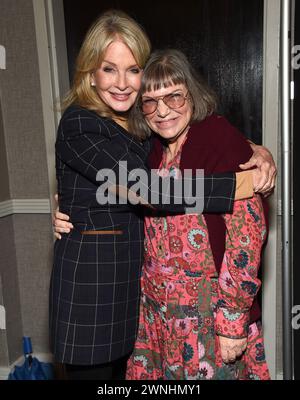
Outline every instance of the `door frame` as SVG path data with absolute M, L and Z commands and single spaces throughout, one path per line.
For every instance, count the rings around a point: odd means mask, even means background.
M 298 223 L 300 220 L 300 214 L 295 207 L 293 214 L 292 245 L 293 247 L 292 261 L 293 267 L 293 308 L 292 313 L 293 321 L 292 325 L 293 329 L 294 363 L 294 380 L 300 380 L 300 325 L 299 327 L 300 317 L 299 311 L 300 303 L 300 295 L 298 287 L 300 280 L 299 264 L 300 260 L 299 253 L 297 246 L 299 242 Z M 291 108 L 292 118 L 292 128 L 293 136 L 292 140 L 293 145 L 292 156 L 295 161 L 294 168 L 292 172 L 293 176 L 293 198 L 294 204 L 298 204 L 300 197 L 299 181 L 300 177 L 297 166 L 297 155 L 299 154 L 300 142 L 298 135 L 300 124 L 300 116 L 297 111 L 300 104 L 300 98 L 299 94 L 300 90 L 299 50 L 292 54 L 296 57 L 297 63 L 297 70 L 292 68 L 291 72 L 292 76 L 291 79 L 294 83 L 294 93 L 295 91 L 294 101 Z M 292 2 L 294 18 L 292 20 L 292 46 L 300 46 L 300 5 L 298 0 L 293 0 Z
M 49 188 L 51 204 L 56 191 L 54 146 L 56 129 L 61 115 L 59 110 L 55 109 L 55 100 L 69 88 L 69 81 L 66 40 L 64 18 L 63 0 L 33 0 L 41 82 L 48 170 L 50 186 Z M 280 299 L 277 292 L 281 290 L 278 275 L 278 269 L 281 264 L 280 247 L 278 241 L 278 219 L 280 219 L 280 209 L 278 205 L 278 189 L 270 199 L 270 230 L 268 242 L 264 255 L 264 269 L 262 302 L 263 308 L 263 323 L 267 359 L 272 379 L 282 379 L 282 372 L 277 360 L 281 333 L 278 316 L 281 308 Z M 280 132 L 279 125 L 279 51 L 280 17 L 280 0 L 264 0 L 264 62 L 263 85 L 263 143 L 271 150 L 279 170 L 278 145 L 278 140 Z M 281 184 L 279 176 L 277 187 Z
M 63 0 L 32 0 L 34 15 L 38 56 L 41 89 L 45 139 L 49 182 L 49 189 L 51 210 L 55 209 L 54 195 L 57 191 L 56 186 L 55 163 L 55 147 L 56 133 L 61 114 L 59 100 L 62 96 L 69 88 L 69 78 L 67 56 L 67 51 L 65 30 Z
M 283 379 L 282 367 L 278 361 L 279 351 L 282 341 L 281 318 L 281 284 L 279 277 L 281 266 L 281 248 L 279 240 L 281 212 L 280 202 L 278 198 L 279 194 L 280 180 L 280 176 L 278 176 L 276 189 L 274 193 L 269 200 L 270 210 L 270 218 L 269 222 L 270 226 L 268 244 L 265 250 L 264 256 L 263 294 L 262 298 L 263 318 L 263 326 L 266 351 L 266 355 L 272 379 Z M 280 160 L 278 143 L 280 135 L 280 107 L 279 88 L 280 80 L 279 73 L 280 51 L 280 21 L 281 9 L 280 0 L 264 0 L 264 61 L 263 84 L 263 144 L 271 150 L 279 171 L 280 169 Z M 267 100 L 272 98 L 272 102 Z

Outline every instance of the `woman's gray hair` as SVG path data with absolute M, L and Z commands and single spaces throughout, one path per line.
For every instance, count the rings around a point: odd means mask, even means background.
M 197 73 L 189 62 L 185 54 L 178 50 L 170 49 L 165 50 L 160 50 L 153 52 L 149 59 L 143 72 L 141 87 L 134 106 L 130 112 L 129 119 L 129 127 L 136 137 L 144 139 L 151 134 L 151 130 L 147 124 L 141 108 L 142 95 L 146 92 L 164 87 L 181 84 L 185 85 L 188 91 L 189 99 L 193 108 L 191 122 L 200 121 L 204 119 L 215 111 L 217 106 L 216 97 L 214 93 Z

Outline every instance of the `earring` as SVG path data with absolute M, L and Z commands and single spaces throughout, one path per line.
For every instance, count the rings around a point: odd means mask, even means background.
M 96 86 L 95 82 L 91 82 L 91 86 L 94 87 Z

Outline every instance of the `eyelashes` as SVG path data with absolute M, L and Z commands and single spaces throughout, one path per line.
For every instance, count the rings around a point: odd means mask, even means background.
M 109 66 L 105 66 L 101 68 L 103 69 L 102 70 L 107 73 L 112 73 L 117 72 L 119 71 L 115 68 Z M 130 69 L 126 72 L 129 72 L 135 74 L 139 74 L 142 70 L 139 68 L 135 67 Z

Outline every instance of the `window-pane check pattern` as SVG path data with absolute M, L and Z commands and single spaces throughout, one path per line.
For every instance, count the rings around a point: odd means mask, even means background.
M 126 204 L 107 204 L 101 207 L 96 200 L 96 192 L 99 184 L 96 180 L 97 172 L 103 168 L 109 168 L 115 171 L 118 177 L 119 161 L 127 161 L 128 172 L 136 168 L 144 168 L 150 147 L 149 142 L 141 144 L 136 141 L 122 128 L 111 120 L 99 117 L 96 113 L 76 107 L 70 107 L 64 114 L 59 126 L 56 144 L 56 165 L 60 210 L 69 215 L 74 227 L 70 234 L 64 234 L 61 240 L 55 242 L 53 271 L 51 276 L 50 299 L 50 331 L 52 346 L 56 361 L 66 363 L 88 365 L 109 362 L 130 353 L 133 348 L 138 322 L 139 294 L 139 283 L 143 254 L 143 207 Z M 223 174 L 215 176 L 205 177 L 205 191 L 204 208 L 206 212 L 226 212 L 232 209 L 235 187 L 235 174 Z M 122 235 L 83 235 L 81 232 L 87 230 L 120 230 Z M 161 210 L 184 212 L 186 204 L 180 205 L 167 205 L 162 204 L 154 206 Z

